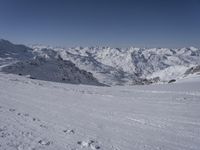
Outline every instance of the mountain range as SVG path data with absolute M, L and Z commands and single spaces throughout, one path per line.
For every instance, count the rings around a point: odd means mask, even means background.
M 200 49 L 192 47 L 188 48 L 178 48 L 174 49 L 166 48 L 122 48 L 100 47 L 86 47 L 64 48 L 56 48 L 38 45 L 29 46 L 14 44 L 6 40 L 0 39 L 0 61 L 1 71 L 25 76 L 35 79 L 67 83 L 78 84 L 101 85 L 106 85 L 110 86 L 117 85 L 125 85 L 148 84 L 159 82 L 159 83 L 168 82 L 171 80 L 176 80 L 193 75 L 199 75 L 200 71 Z

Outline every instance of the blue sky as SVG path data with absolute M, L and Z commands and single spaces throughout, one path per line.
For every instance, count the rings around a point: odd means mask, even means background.
M 55 46 L 64 46 L 68 47 L 75 46 L 102 46 L 125 47 L 133 46 L 140 47 L 186 47 L 191 46 L 200 47 L 200 0 L 0 0 L 0 38 L 8 39 L 16 43 L 31 44 L 40 43 Z

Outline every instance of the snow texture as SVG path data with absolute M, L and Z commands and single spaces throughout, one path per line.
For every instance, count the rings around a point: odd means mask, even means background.
M 0 73 L 0 149 L 5 150 L 56 150 L 54 149 L 63 150 L 67 149 L 70 150 L 134 150 L 199 150 L 200 144 L 200 115 L 199 111 L 200 105 L 200 78 L 192 78 L 181 80 L 176 83 L 168 84 L 142 86 L 98 87 L 82 85 L 74 85 L 34 80 L 20 76 Z

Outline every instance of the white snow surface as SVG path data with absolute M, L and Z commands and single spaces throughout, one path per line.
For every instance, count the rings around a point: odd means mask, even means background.
M 184 74 L 188 68 L 189 68 L 191 67 L 182 66 L 176 65 L 178 66 L 171 66 L 167 68 L 153 73 L 146 77 L 150 79 L 152 78 L 159 77 L 161 81 L 168 81 L 172 79 L 179 79 L 184 77 Z
M 20 76 L 0 73 L 0 150 L 94 150 L 98 149 L 103 150 L 199 150 L 200 146 L 200 78 L 193 78 L 187 81 L 181 80 L 177 83 L 157 85 L 142 86 L 106 87 L 100 87 L 81 85 L 74 85 L 50 82 L 45 81 L 33 80 Z

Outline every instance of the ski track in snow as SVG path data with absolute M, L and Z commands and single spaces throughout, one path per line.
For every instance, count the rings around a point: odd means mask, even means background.
M 140 86 L 128 87 L 101 87 L 77 85 L 64 84 L 41 81 L 36 80 L 32 80 L 14 75 L 1 74 L 0 75 L 0 149 L 5 150 L 66 150 L 123 150 L 199 150 L 200 146 L 200 114 L 199 110 L 200 106 L 200 80 L 186 84 L 182 83 L 163 85 Z

